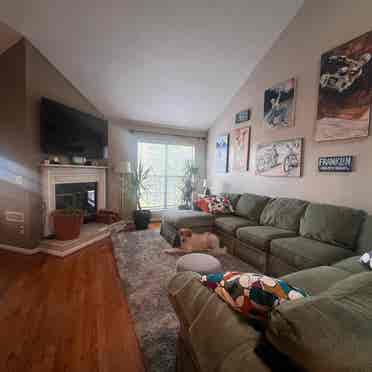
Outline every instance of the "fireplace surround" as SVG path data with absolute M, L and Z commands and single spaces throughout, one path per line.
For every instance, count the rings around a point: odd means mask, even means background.
M 51 219 L 51 212 L 57 208 L 70 207 L 85 209 L 85 221 L 93 220 L 98 209 L 106 209 L 106 177 L 107 167 L 93 166 L 61 165 L 47 164 L 42 166 L 42 194 L 44 214 L 44 236 L 49 236 L 53 234 L 53 225 Z

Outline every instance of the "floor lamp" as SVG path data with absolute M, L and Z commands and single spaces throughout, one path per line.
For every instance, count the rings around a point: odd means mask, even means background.
M 131 163 L 128 161 L 121 161 L 116 169 L 116 173 L 120 174 L 121 187 L 120 194 L 120 213 L 122 218 L 126 223 L 128 218 L 129 200 L 130 189 L 131 183 L 130 184 L 131 170 Z

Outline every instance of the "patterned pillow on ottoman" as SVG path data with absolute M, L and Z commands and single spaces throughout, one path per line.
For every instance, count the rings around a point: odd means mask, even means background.
M 290 301 L 309 296 L 304 290 L 293 287 L 289 285 L 284 281 L 259 274 L 234 272 L 227 272 L 221 273 L 205 275 L 201 276 L 201 281 L 204 285 L 212 290 L 221 298 L 235 310 L 247 317 L 263 320 L 267 320 L 272 309 L 285 301 Z

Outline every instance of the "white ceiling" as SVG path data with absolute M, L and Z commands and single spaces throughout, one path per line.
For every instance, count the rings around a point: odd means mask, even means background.
M 205 129 L 209 127 L 247 78 L 254 67 L 268 50 L 302 5 L 302 0 L 117 0 L 4 0 L 0 3 L 0 19 L 24 35 L 94 104 L 109 118 L 122 118 L 196 129 Z

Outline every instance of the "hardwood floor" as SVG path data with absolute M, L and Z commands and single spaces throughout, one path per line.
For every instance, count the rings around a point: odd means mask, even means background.
M 26 256 L 0 251 L 0 371 L 5 372 L 121 372 L 144 372 L 141 354 L 135 334 L 127 303 L 123 294 L 112 251 L 111 241 L 107 239 L 84 249 L 76 254 L 62 259 L 44 255 Z

